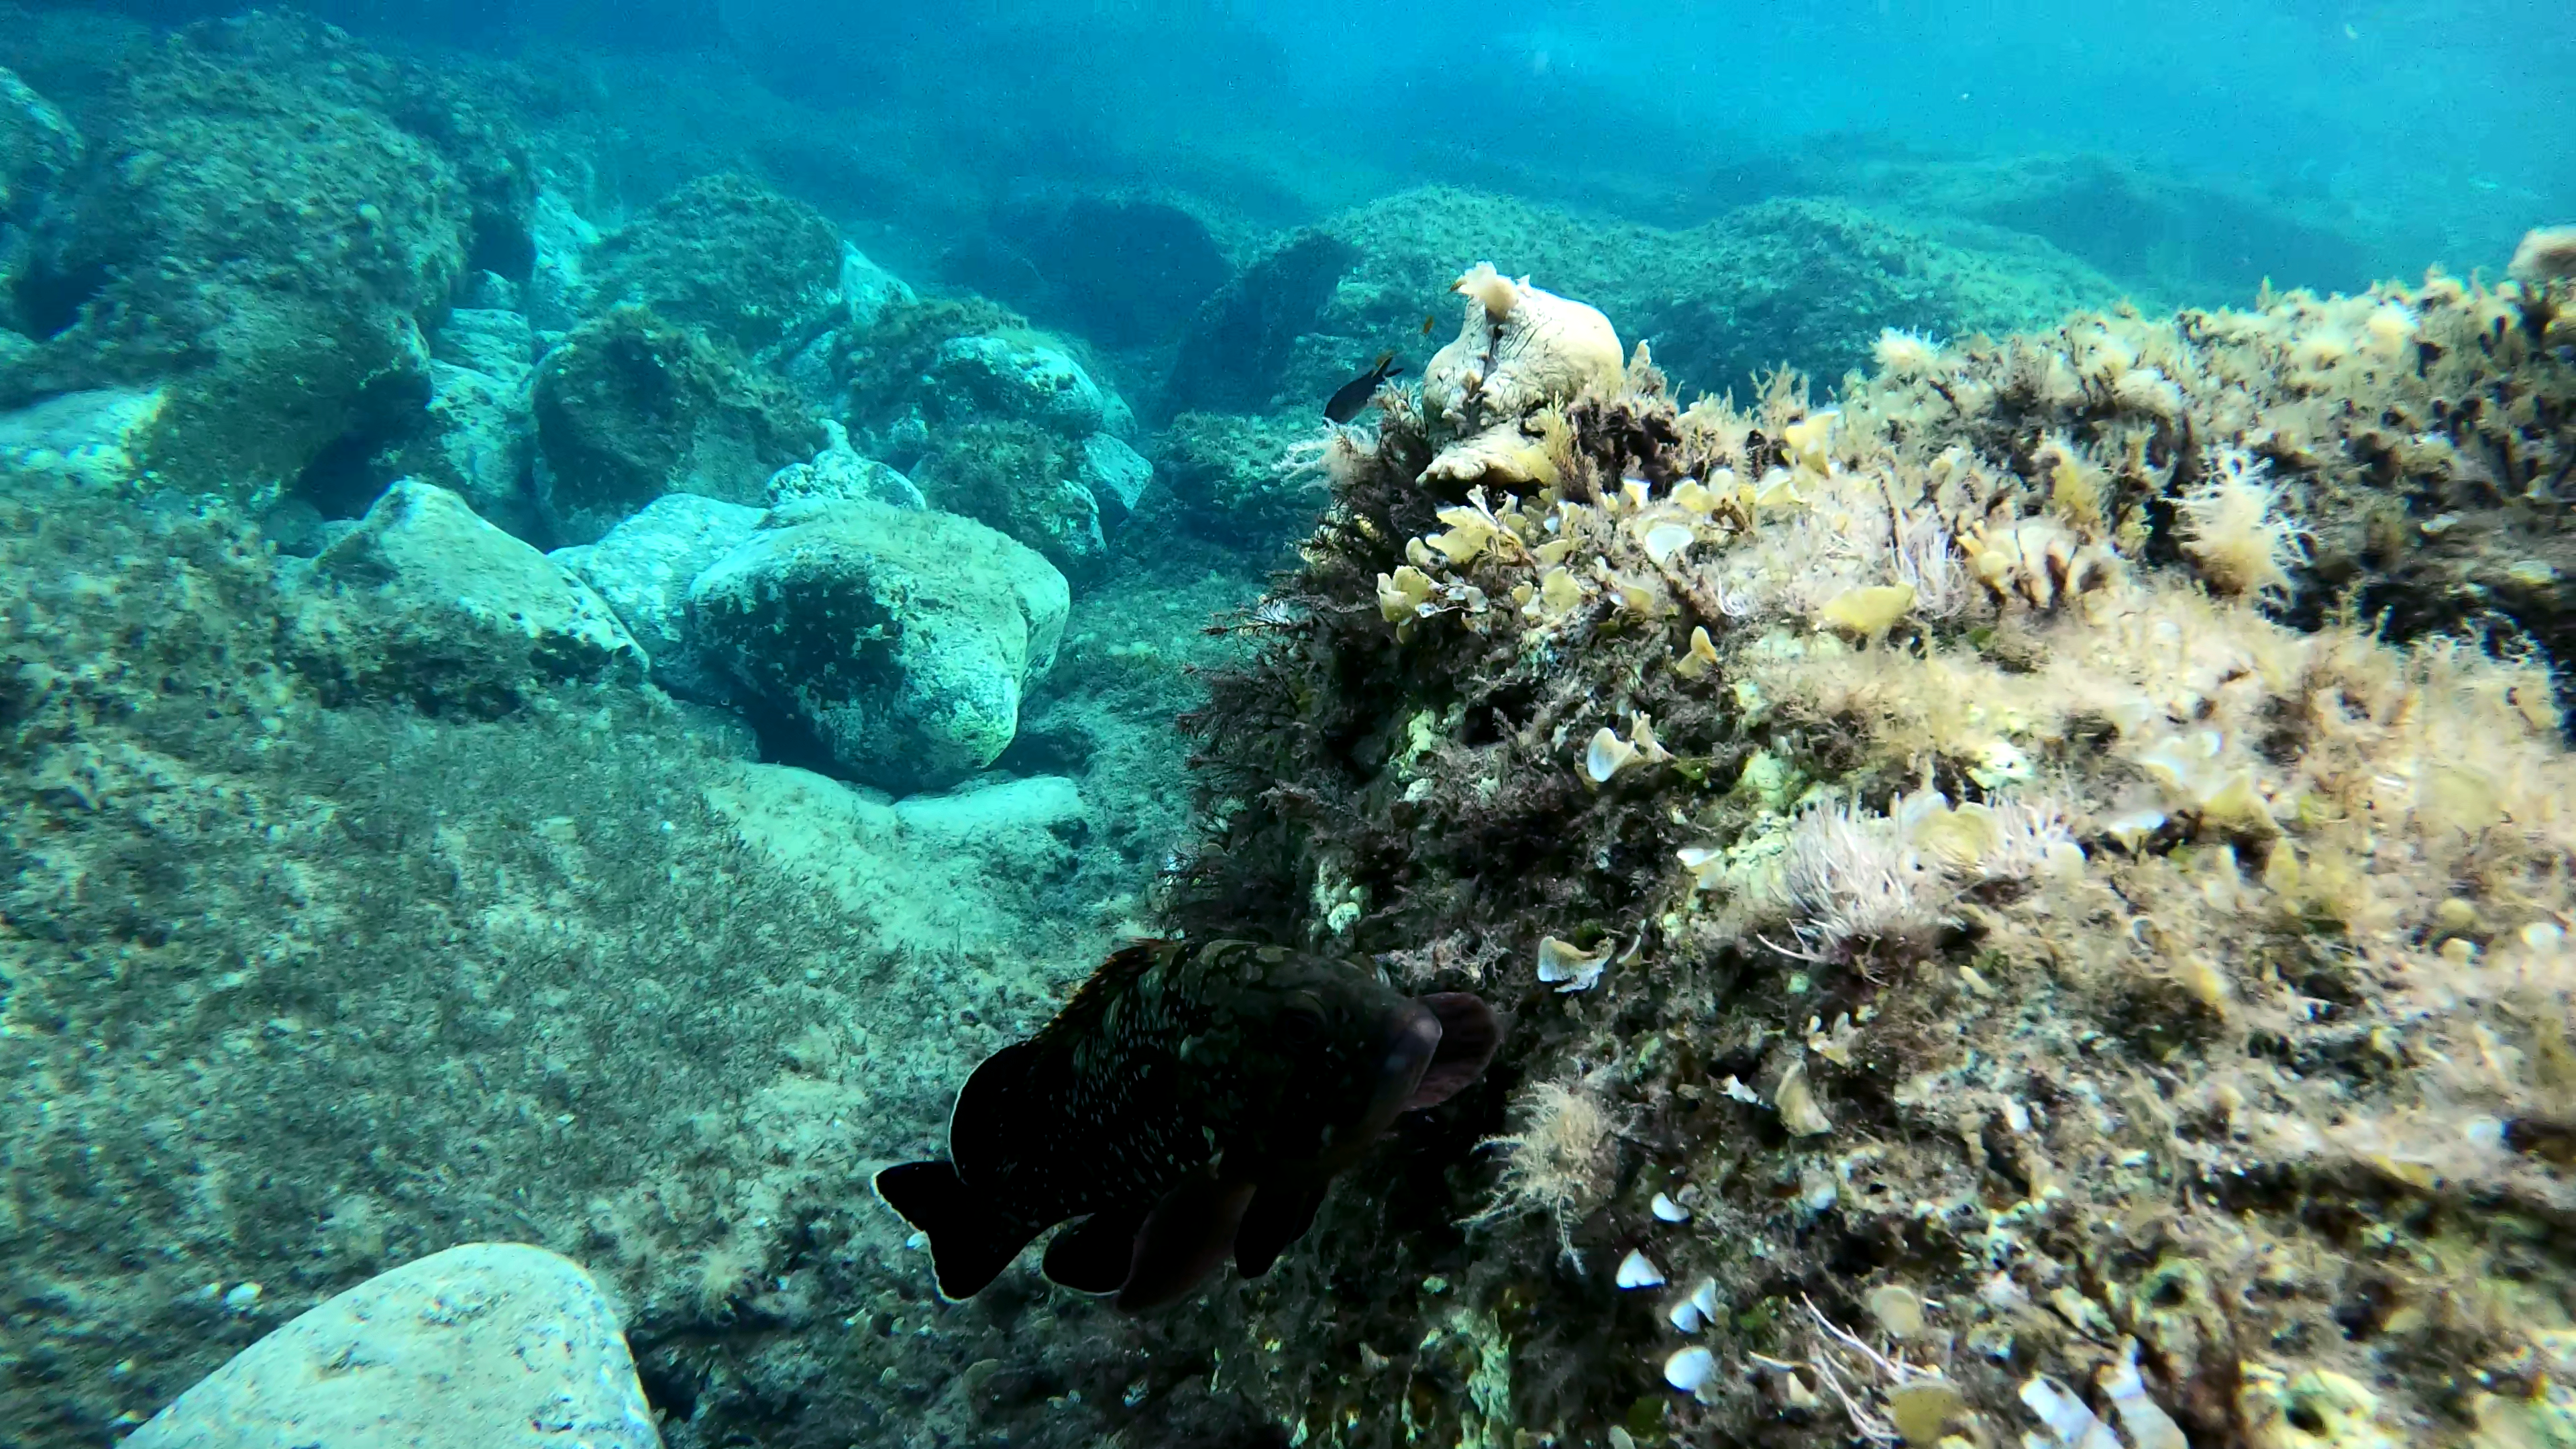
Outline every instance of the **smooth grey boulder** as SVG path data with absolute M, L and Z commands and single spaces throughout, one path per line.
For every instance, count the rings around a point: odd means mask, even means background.
M 123 1442 L 124 1449 L 657 1449 L 661 1442 L 614 1310 L 582 1267 L 544 1249 L 518 1244 L 467 1244 L 386 1271 L 317 1306 L 258 1341 L 183 1394 Z
M 848 775 L 898 794 L 953 785 L 992 763 L 1013 740 L 1023 689 L 1052 665 L 1070 601 L 1065 579 L 1036 552 L 970 519 L 859 500 L 801 502 L 772 510 L 759 533 L 698 577 L 689 597 L 699 645 L 771 706 L 802 722 Z
M 535 549 L 477 516 L 457 493 L 408 477 L 393 484 L 355 527 L 321 550 L 310 574 L 319 596 L 292 617 L 290 645 L 305 669 L 329 690 L 409 699 L 424 710 L 456 709 L 491 717 L 518 707 L 532 694 L 566 682 L 641 683 L 649 660 L 604 599 Z
M 653 679 L 674 695 L 713 704 L 734 704 L 741 691 L 720 666 L 704 657 L 692 638 L 687 599 L 696 576 L 749 539 L 757 530 L 764 510 L 689 493 L 670 493 L 610 530 L 598 543 L 555 550 L 547 557 L 596 590 L 651 658 Z

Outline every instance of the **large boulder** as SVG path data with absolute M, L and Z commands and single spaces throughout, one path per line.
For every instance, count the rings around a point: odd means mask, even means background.
M 408 479 L 395 483 L 356 526 L 325 547 L 311 566 L 316 595 L 292 620 L 293 650 L 304 668 L 336 696 L 404 698 L 428 713 L 455 710 L 479 716 L 504 715 L 549 688 L 576 682 L 641 683 L 648 659 L 603 598 L 533 547 L 484 521 L 453 491 Z
M 798 503 L 772 511 L 758 534 L 698 577 L 689 597 L 702 646 L 770 706 L 807 727 L 838 767 L 856 779 L 899 793 L 949 786 L 990 765 L 1012 741 L 1024 688 L 1052 665 L 1069 602 L 1065 579 L 1037 553 L 971 520 L 864 501 Z
M 1280 418 L 1257 418 L 1224 413 L 1185 412 L 1177 416 L 1157 441 L 1153 486 L 1141 504 L 1139 528 L 1152 535 L 1180 530 L 1234 550 L 1265 555 L 1312 531 L 1326 501 L 1321 475 L 1289 467 L 1289 447 L 1313 433 L 1311 424 Z
M 1076 439 L 1102 430 L 1123 436 L 1134 431 L 1134 415 L 1116 395 L 1102 388 L 1082 365 L 1061 348 L 1028 336 L 973 335 L 954 338 L 943 345 L 933 359 L 925 381 L 924 410 L 933 425 L 979 420 L 1023 421 Z
M 1087 580 L 1098 573 L 1108 558 L 1098 501 L 1083 480 L 1088 458 L 1085 450 L 1034 424 L 1017 420 L 968 423 L 944 433 L 915 469 L 916 480 L 932 507 L 978 520 L 1037 550 L 1070 579 Z
M 276 1449 L 293 1444 L 348 1449 L 656 1449 L 661 1443 L 615 1310 L 587 1272 L 567 1258 L 524 1244 L 478 1243 L 451 1248 L 372 1277 L 274 1330 L 187 1391 L 123 1442 L 130 1449 Z
M 697 328 L 750 356 L 765 357 L 794 353 L 849 314 L 842 290 L 846 250 L 834 226 L 816 210 L 739 175 L 721 174 L 699 178 L 678 189 L 601 245 L 591 258 L 594 308 L 623 303 L 644 304 L 672 322 Z
M 698 575 L 753 536 L 759 527 L 763 510 L 688 493 L 668 493 L 609 531 L 597 544 L 557 549 L 548 557 L 597 591 L 651 658 L 653 679 L 676 696 L 713 704 L 733 704 L 740 690 L 721 668 L 704 659 L 694 640 L 687 609 L 689 592 Z
M 17 303 L 18 277 L 31 257 L 26 228 L 37 215 L 39 203 L 74 167 L 83 151 L 79 135 L 65 116 L 5 67 L 0 67 L 0 369 L 30 351 L 35 344 L 19 335 L 24 326 Z
M 782 382 L 746 364 L 737 352 L 639 306 L 620 306 L 580 327 L 546 357 L 535 381 L 534 403 L 541 468 L 537 475 L 539 507 L 558 544 L 591 543 L 664 492 L 683 491 L 745 504 L 765 503 L 767 480 L 782 467 L 811 458 L 829 439 Z
M 342 458 L 366 456 L 414 423 L 431 390 L 417 320 L 437 310 L 477 250 L 504 251 L 526 186 L 515 151 L 477 116 L 475 100 L 435 74 L 389 63 L 332 28 L 271 12 L 190 28 L 147 53 L 91 113 L 110 120 L 34 228 L 32 253 L 12 289 L 21 328 L 42 345 L 0 369 L 0 407 L 56 393 L 114 385 L 164 386 L 168 397 L 141 442 L 139 462 L 163 485 L 263 505 Z

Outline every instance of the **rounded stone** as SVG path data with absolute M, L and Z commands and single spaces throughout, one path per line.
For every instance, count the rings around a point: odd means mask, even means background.
M 806 726 L 839 768 L 854 778 L 896 793 L 946 787 L 990 765 L 1014 738 L 1023 689 L 1051 666 L 1070 600 L 1064 577 L 1033 550 L 969 519 L 860 500 L 815 500 L 774 509 L 759 533 L 699 576 L 689 596 L 699 646 L 771 706 Z
M 360 1449 L 656 1449 L 661 1444 L 614 1309 L 580 1265 L 532 1245 L 464 1244 L 382 1273 L 334 1297 L 267 1335 L 188 1390 L 123 1442 L 131 1449 L 273 1449 L 297 1445 Z

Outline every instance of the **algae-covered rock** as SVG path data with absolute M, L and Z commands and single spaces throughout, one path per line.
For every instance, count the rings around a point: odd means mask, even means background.
M 1027 423 L 1073 439 L 1105 431 L 1120 436 L 1133 432 L 1134 418 L 1123 402 L 1103 389 L 1077 361 L 1058 347 L 1030 338 L 977 335 L 954 338 L 939 348 L 924 379 L 924 408 L 933 425 L 989 420 Z
M 2549 348 L 2550 301 L 2437 281 L 2352 299 L 2274 298 L 2261 311 L 2094 317 L 2003 342 L 1881 337 L 1882 370 L 1825 407 L 1794 377 L 1683 409 L 1649 366 L 1552 410 L 1549 483 L 1436 463 L 1447 419 L 1402 406 L 1325 443 L 1334 505 L 1248 628 L 1268 640 L 1191 721 L 1215 790 L 1169 924 L 1323 943 L 1377 959 L 1408 985 L 1510 998 L 1517 1018 L 1484 1097 L 1425 1127 L 1423 1160 L 1378 1201 L 1323 1207 L 1318 1233 L 1349 1245 L 1332 1265 L 1283 1261 L 1211 1336 L 1219 1356 L 1302 1340 L 1312 1357 L 1247 1389 L 1310 1444 L 1474 1440 L 1540 1422 L 1613 1441 L 1802 1443 L 2014 1439 L 2120 1442 L 2438 1442 L 2472 1414 L 2519 1419 L 2520 1390 L 2461 1408 L 2461 1385 L 2552 1353 L 2567 1251 L 2532 1249 L 2506 1224 L 2576 1210 L 2564 1143 L 2576 772 L 2544 665 L 2526 646 L 2359 607 L 2310 608 L 2321 504 L 2389 488 L 2478 508 L 2458 455 L 2512 456 L 2536 475 L 2564 464 L 2569 364 Z M 1322 1367 L 1406 1344 L 1412 1388 L 1398 1396 Z M 2545 505 L 2513 516 L 2525 558 L 2545 566 L 2558 548 Z M 1352 1281 L 1427 1285 L 1355 1314 L 1339 1294 Z M 2362 600 L 2398 579 L 2355 557 L 2333 583 Z M 1924 1342 L 1951 1344 L 1937 1379 L 1894 1367 Z M 2386 543 L 2433 550 L 2458 520 Z
M 327 454 L 362 454 L 415 418 L 430 391 L 415 317 L 442 304 L 471 252 L 508 235 L 521 181 L 514 155 L 463 96 L 444 93 L 437 80 L 374 57 L 339 31 L 270 13 L 231 24 L 191 26 L 127 74 L 89 158 L 35 230 L 35 250 L 15 289 L 24 329 L 44 345 L 0 375 L 0 404 L 110 384 L 164 387 L 168 397 L 140 445 L 141 461 L 165 485 L 263 503 L 293 486 Z
M 797 350 L 849 314 L 841 288 L 847 253 L 835 228 L 816 210 L 739 175 L 721 174 L 690 181 L 600 244 L 587 260 L 593 309 L 628 303 L 646 305 L 670 322 L 697 328 L 751 357 Z
M 1085 484 L 1088 452 L 1026 421 L 970 422 L 942 434 L 914 471 L 924 495 L 933 507 L 979 520 L 1036 549 L 1070 579 L 1093 577 L 1106 562 L 1107 547 L 1101 526 L 1101 508 L 1093 490 Z
M 764 503 L 767 480 L 780 468 L 811 457 L 828 439 L 783 384 L 750 367 L 736 353 L 641 307 L 621 306 L 578 328 L 547 356 L 536 377 L 534 396 L 540 460 L 539 504 L 559 542 L 589 543 L 666 491 L 685 491 L 744 504 Z
M 1321 478 L 1292 466 L 1288 450 L 1313 432 L 1309 425 L 1278 418 L 1264 419 L 1224 413 L 1187 412 L 1177 416 L 1157 440 L 1153 489 L 1142 502 L 1147 518 L 1138 525 L 1149 532 L 1166 523 L 1212 542 L 1248 553 L 1267 554 L 1311 530 L 1325 501 Z
M 122 1442 L 137 1449 L 267 1449 L 280 1444 L 324 1444 L 336 1449 L 533 1449 L 575 1443 L 599 1449 L 658 1449 L 660 1441 L 614 1308 L 579 1264 L 522 1243 L 474 1243 L 447 1249 L 367 1279 L 270 1333 L 193 1387 Z
M 740 689 L 720 668 L 704 658 L 696 644 L 687 607 L 690 588 L 700 574 L 750 538 L 759 528 L 763 510 L 687 493 L 669 493 L 612 528 L 598 543 L 557 549 L 547 557 L 595 589 L 650 657 L 654 680 L 678 696 L 717 704 L 732 703 Z
M 314 676 L 355 697 L 400 697 L 425 710 L 456 709 L 479 716 L 505 713 L 551 687 L 570 682 L 639 683 L 647 658 L 604 599 L 535 549 L 475 515 L 457 494 L 434 485 L 403 479 L 386 491 L 357 526 L 332 542 L 314 560 L 313 575 L 321 597 L 293 622 L 298 652 Z
M 758 534 L 698 577 L 689 598 L 702 646 L 770 705 L 808 726 L 838 766 L 859 779 L 899 792 L 950 785 L 991 764 L 1011 742 L 1024 689 L 1051 666 L 1069 603 L 1064 578 L 1034 551 L 967 519 L 861 501 L 798 504 L 772 511 Z

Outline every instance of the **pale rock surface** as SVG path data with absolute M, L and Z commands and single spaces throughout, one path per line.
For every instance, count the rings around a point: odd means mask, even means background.
M 1136 425 L 1128 405 L 1100 386 L 1071 355 L 1036 341 L 977 335 L 954 338 L 942 346 L 929 372 L 928 412 L 933 425 L 1000 419 L 1034 423 L 1066 437 L 1082 437 L 1096 432 L 1131 433 Z
M 315 560 L 312 577 L 324 595 L 292 621 L 297 652 L 330 667 L 324 675 L 364 694 L 393 694 L 433 709 L 453 707 L 491 716 L 519 706 L 529 694 L 563 682 L 641 683 L 649 661 L 600 594 L 526 543 L 483 520 L 455 492 L 413 479 L 396 481 L 355 528 L 333 541 Z
M 1624 355 L 1613 325 L 1595 308 L 1501 276 L 1490 264 L 1480 264 L 1459 281 L 1456 289 L 1469 297 L 1458 336 L 1436 354 L 1423 373 L 1423 406 L 1435 441 L 1447 443 L 1424 476 L 1470 482 L 1496 474 L 1511 482 L 1532 481 L 1536 475 L 1520 425 L 1539 410 L 1572 401 L 1588 388 L 1615 386 L 1624 372 Z
M 598 543 L 555 550 L 547 557 L 597 591 L 651 658 L 653 679 L 676 696 L 717 704 L 732 704 L 741 691 L 719 666 L 704 657 L 693 641 L 687 610 L 689 590 L 700 573 L 755 535 L 764 510 L 689 493 L 670 493 L 610 530 Z
M 928 506 L 919 488 L 897 468 L 855 451 L 844 426 L 828 417 L 820 422 L 831 442 L 809 462 L 788 465 L 772 475 L 767 485 L 768 499 L 774 507 L 805 500 L 865 499 L 914 510 Z
M 524 386 L 535 365 L 535 336 L 528 318 L 516 310 L 459 307 L 451 311 L 431 342 L 431 354 L 438 362 L 469 368 L 506 383 Z
M 0 412 L 0 483 L 15 479 L 45 479 L 104 486 L 133 481 L 140 469 L 132 447 L 158 413 L 164 396 L 157 390 L 101 389 L 59 395 L 20 409 Z
M 528 367 L 522 362 L 514 374 L 497 374 L 457 363 L 434 360 L 428 366 L 432 391 L 423 426 L 405 446 L 400 461 L 403 473 L 457 492 L 480 517 L 521 538 L 532 537 L 540 526 L 530 476 L 535 444 L 534 421 L 527 387 Z
M 899 793 L 951 785 L 990 765 L 1013 740 L 1023 689 L 1051 667 L 1070 602 L 1066 580 L 1035 551 L 971 520 L 866 501 L 803 502 L 771 511 L 759 533 L 698 577 L 689 599 L 700 646 L 768 704 L 805 724 L 840 767 L 859 779 Z
M 1091 434 L 1081 445 L 1082 465 L 1080 479 L 1095 501 L 1104 524 L 1115 525 L 1133 511 L 1153 478 L 1153 464 L 1125 441 L 1109 432 Z
M 872 923 L 889 945 L 954 956 L 959 941 L 998 946 L 1009 940 L 1008 923 L 1041 916 L 1034 889 L 1073 867 L 1075 846 L 1089 831 L 1085 807 L 1074 781 L 1056 776 L 970 781 L 947 795 L 915 795 L 895 802 L 879 791 L 784 765 L 744 763 L 732 780 L 710 788 L 709 800 L 754 848 L 795 876 L 827 890 Z
M 539 333 L 563 333 L 581 321 L 587 293 L 587 255 L 601 241 L 601 233 L 556 192 L 540 191 L 530 214 L 530 228 L 536 256 L 525 296 L 527 315 Z
M 658 1449 L 660 1442 L 615 1311 L 579 1264 L 531 1245 L 484 1243 L 458 1246 L 376 1275 L 273 1331 L 202 1380 L 124 1441 L 125 1449 Z

